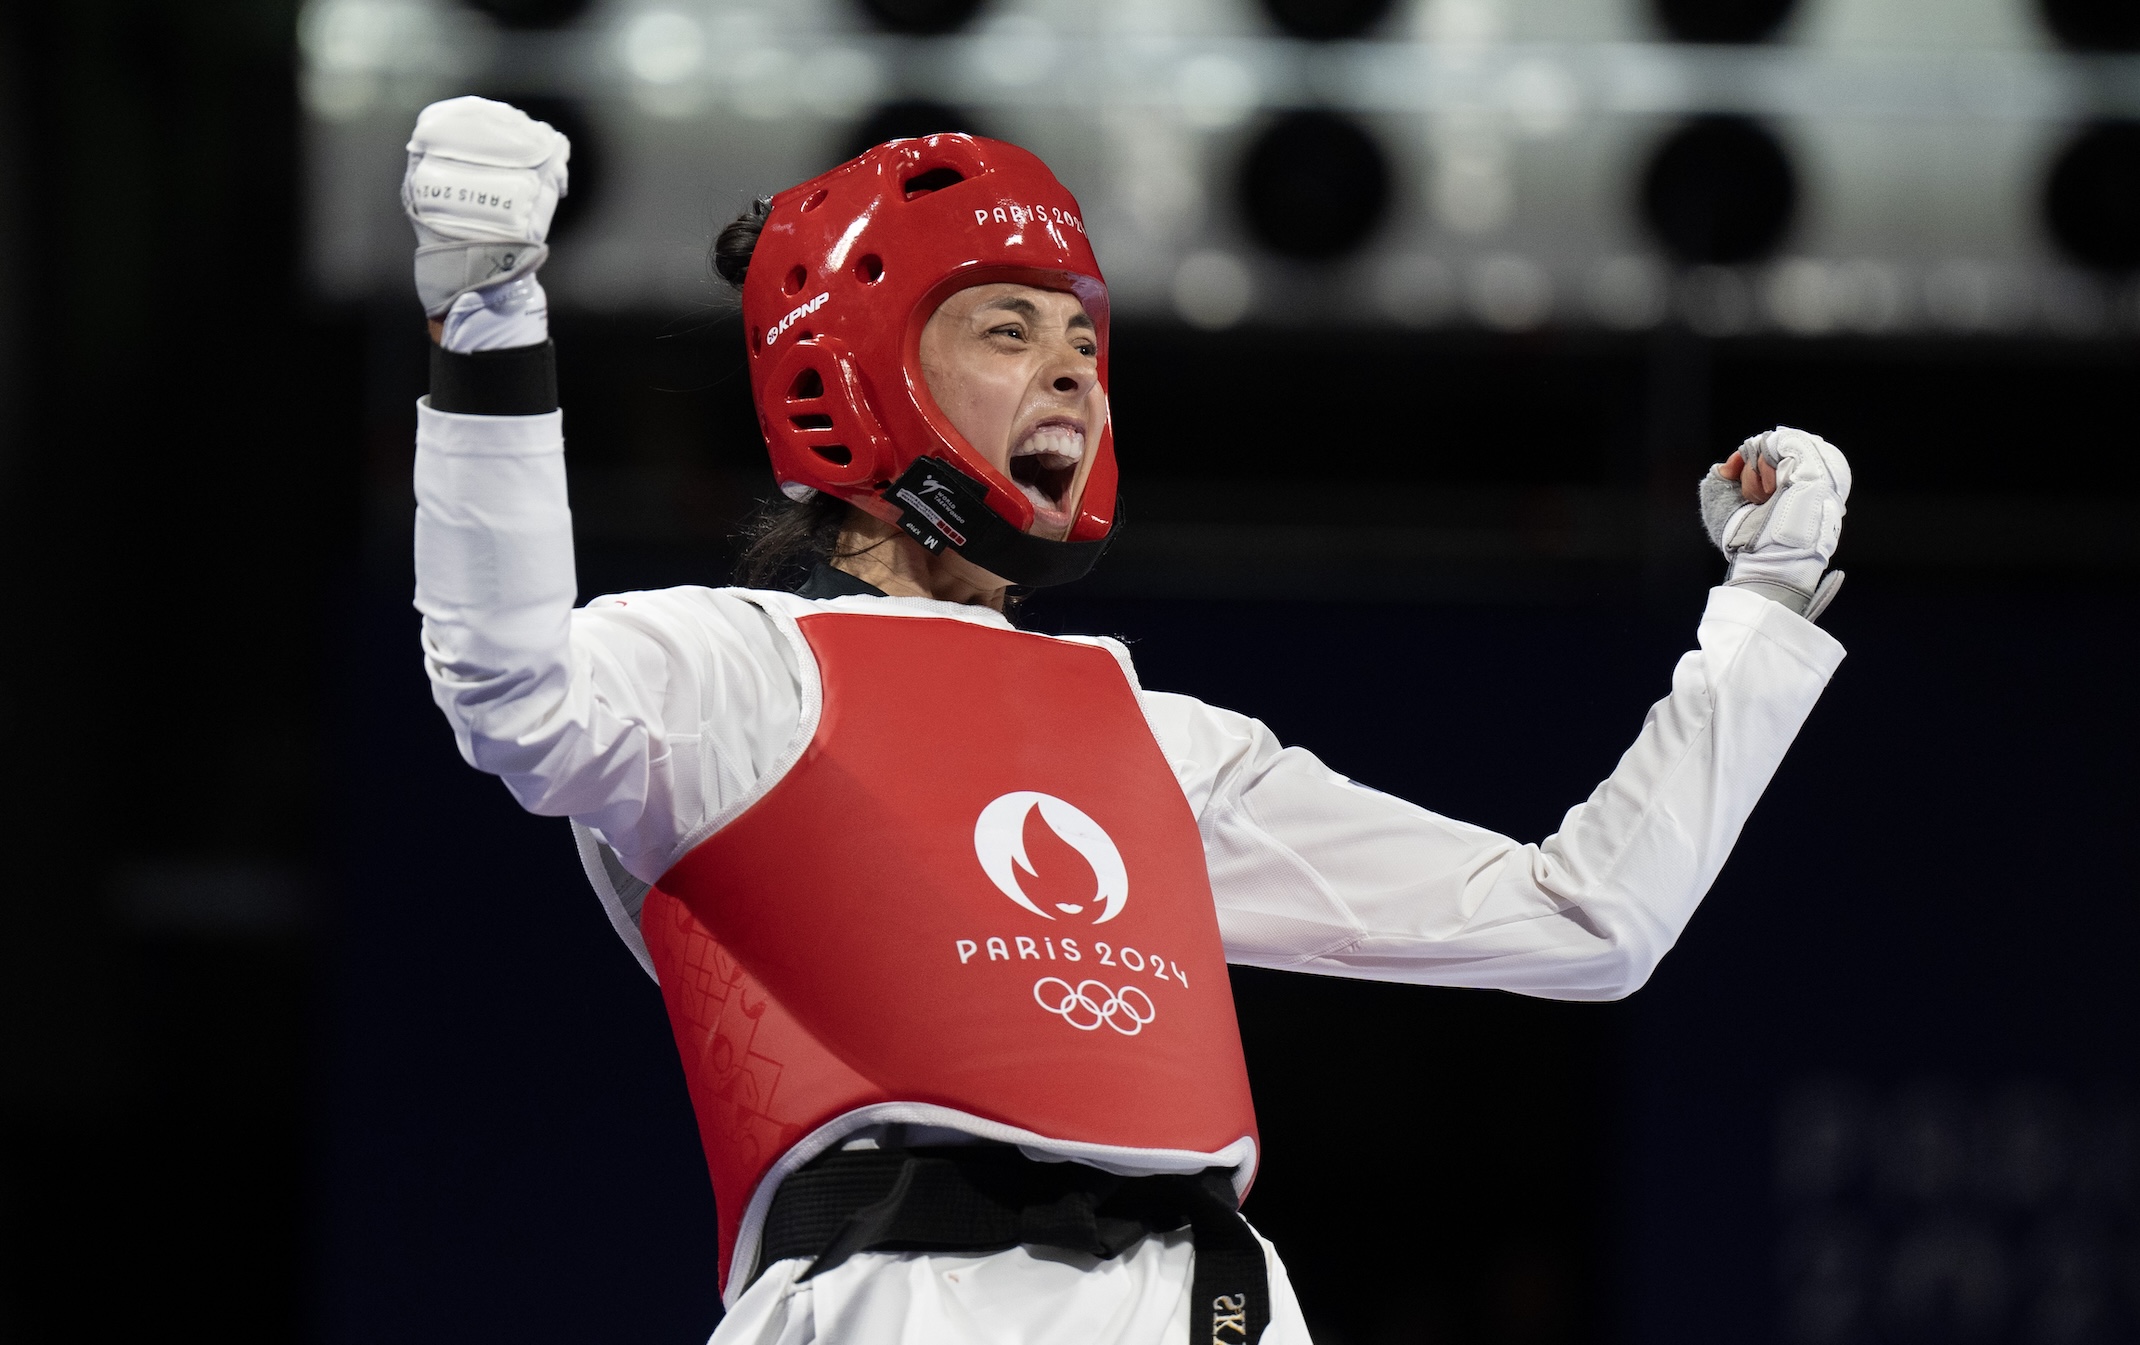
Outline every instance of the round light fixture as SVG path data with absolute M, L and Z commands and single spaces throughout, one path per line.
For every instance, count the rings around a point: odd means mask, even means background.
M 1262 7 L 1273 24 L 1289 36 L 1313 40 L 1335 40 L 1361 37 L 1381 23 L 1394 8 L 1394 0 L 1262 0 Z
M 986 0 L 859 0 L 860 8 L 882 29 L 895 33 L 924 36 L 951 34 L 967 25 L 986 4 Z
M 466 0 L 470 7 L 488 15 L 501 26 L 512 29 L 545 29 L 565 26 L 577 19 L 589 8 L 589 0 Z
M 2140 6 L 2129 0 L 2039 0 L 2043 20 L 2062 44 L 2080 50 L 2122 52 L 2140 51 Z
M 1674 259 L 1689 265 L 1738 265 L 1764 260 L 1780 247 L 1796 214 L 1797 179 L 1785 149 L 1772 132 L 1750 119 L 1733 116 L 1708 116 L 1689 121 L 1664 139 L 1651 158 L 1641 182 L 1641 210 L 1648 225 Z
M 2140 121 L 2101 121 L 2081 129 L 2055 159 L 2046 186 L 2044 203 L 2046 223 L 2057 244 L 2074 260 L 2098 270 L 2121 272 L 2140 269 Z
M 1358 249 L 1381 223 L 1391 195 L 1391 173 L 1384 153 L 1371 134 L 1355 120 L 1329 111 L 1311 110 L 1289 113 L 1268 126 L 1250 147 L 1240 170 L 1239 196 L 1245 220 L 1256 239 L 1276 254 L 1303 260 L 1331 260 Z
M 1674 40 L 1697 43 L 1742 44 L 1765 41 L 1777 32 L 1793 8 L 1793 0 L 1654 0 L 1655 17 Z

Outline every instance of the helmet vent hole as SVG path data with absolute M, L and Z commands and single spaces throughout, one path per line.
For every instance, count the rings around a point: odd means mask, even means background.
M 861 258 L 856 265 L 856 275 L 864 284 L 873 284 L 880 280 L 884 270 L 881 258 L 874 254 L 869 254 Z
M 947 188 L 965 180 L 964 174 L 955 168 L 945 166 L 928 170 L 904 182 L 905 199 L 911 200 L 923 195 Z
M 813 211 L 824 203 L 828 196 L 828 189 L 821 188 L 809 195 L 800 208 L 804 214 Z
M 811 451 L 832 464 L 843 467 L 852 464 L 852 454 L 846 446 L 836 444 L 832 445 L 811 445 Z
M 811 400 L 824 396 L 824 384 L 820 375 L 815 369 L 806 369 L 799 373 L 792 383 L 787 395 L 790 400 Z
M 784 292 L 790 295 L 794 295 L 800 291 L 808 280 L 808 271 L 804 266 L 797 264 L 787 274 L 784 284 Z
M 797 430 L 810 431 L 828 430 L 834 427 L 831 415 L 821 414 L 805 414 L 790 417 L 791 423 Z M 842 456 L 841 461 L 846 461 L 847 451 L 844 447 L 835 446 Z

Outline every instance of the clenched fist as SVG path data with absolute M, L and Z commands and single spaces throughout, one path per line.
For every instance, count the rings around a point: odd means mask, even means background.
M 1730 459 L 1706 472 L 1699 490 L 1705 529 L 1730 562 L 1725 583 L 1750 588 L 1811 619 L 1817 618 L 1837 592 L 1845 575 L 1826 571 L 1839 542 L 1852 476 L 1845 455 L 1819 437 L 1796 429 L 1783 427 L 1749 438 Z
M 410 143 L 401 196 L 416 233 L 415 281 L 428 318 L 442 321 L 441 345 L 460 353 L 538 343 L 547 338 L 546 302 L 534 274 L 549 254 L 545 241 L 558 201 L 567 193 L 569 142 L 560 132 L 506 104 L 470 96 L 435 103 L 421 111 Z

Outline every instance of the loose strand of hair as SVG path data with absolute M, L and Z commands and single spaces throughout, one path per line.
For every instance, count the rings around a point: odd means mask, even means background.
M 793 590 L 802 584 L 816 565 L 839 559 L 838 544 L 851 508 L 843 501 L 821 492 L 799 502 L 778 496 L 763 501 L 746 521 L 740 534 L 742 543 L 735 570 L 736 582 L 748 588 Z

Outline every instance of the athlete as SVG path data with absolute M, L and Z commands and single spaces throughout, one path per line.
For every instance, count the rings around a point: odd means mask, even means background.
M 411 143 L 403 196 L 419 237 L 415 274 L 436 344 L 418 431 L 416 569 L 427 671 L 464 756 L 537 814 L 571 818 L 587 873 L 623 942 L 661 984 L 717 1191 L 725 1314 L 715 1342 L 922 1341 L 952 1345 L 1181 1341 L 1297 1345 L 1308 1336 L 1278 1257 L 1237 1214 L 1259 1154 L 1225 963 L 1588 1000 L 1632 993 L 1677 938 L 1844 651 L 1812 623 L 1842 577 L 1829 571 L 1851 478 L 1840 452 L 1786 428 L 1752 438 L 1701 481 L 1700 515 L 1729 562 L 1670 686 L 1611 775 L 1541 843 L 1523 844 L 1348 781 L 1246 716 L 1141 685 L 1120 642 L 1025 633 L 1004 616 L 1011 586 L 1068 582 L 1090 568 L 1113 529 L 1116 469 L 1107 401 L 1109 304 L 1077 204 L 1035 157 L 1010 145 L 956 134 L 893 142 L 758 204 L 717 240 L 716 267 L 739 285 L 753 392 L 783 502 L 755 551 L 813 562 L 798 589 L 683 587 L 602 597 L 577 610 L 562 428 L 538 267 L 568 168 L 565 138 L 505 105 L 462 97 L 424 110 Z

